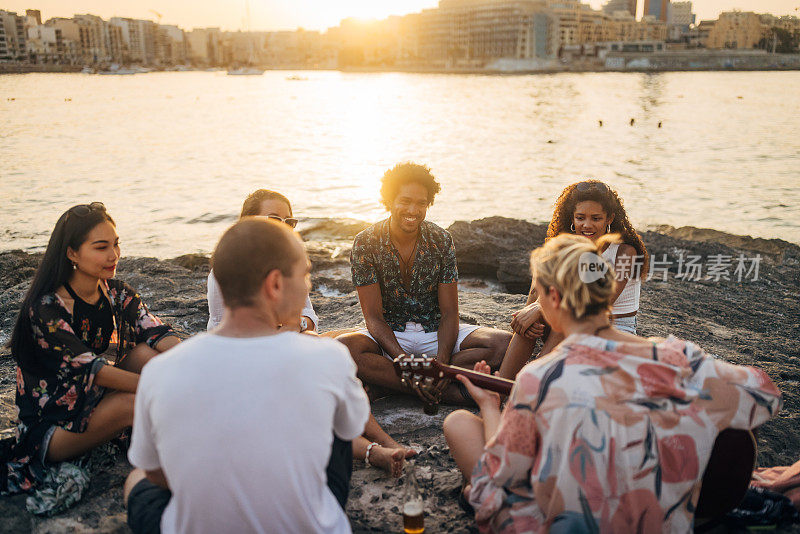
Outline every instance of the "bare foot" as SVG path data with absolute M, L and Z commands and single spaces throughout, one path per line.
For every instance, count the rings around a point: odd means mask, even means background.
M 373 448 L 370 455 L 370 464 L 377 466 L 389 473 L 395 478 L 399 478 L 402 474 L 405 458 L 409 457 L 408 452 L 412 452 L 416 455 L 416 452 L 409 449 L 401 448 L 388 448 L 379 445 Z
M 385 443 L 380 443 L 380 445 L 386 448 L 391 449 L 403 449 L 406 451 L 405 458 L 410 458 L 417 455 L 418 451 L 410 448 L 406 448 L 391 438 L 389 438 L 383 442 Z

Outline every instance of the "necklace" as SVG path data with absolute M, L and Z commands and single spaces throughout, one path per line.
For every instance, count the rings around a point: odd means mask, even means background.
M 403 280 L 403 284 L 408 291 L 410 289 L 411 275 L 409 262 L 411 262 L 417 249 L 419 233 L 415 238 L 413 246 L 407 258 L 404 258 L 400 250 L 400 248 L 393 239 L 392 242 L 397 252 L 398 258 L 400 261 L 401 275 Z

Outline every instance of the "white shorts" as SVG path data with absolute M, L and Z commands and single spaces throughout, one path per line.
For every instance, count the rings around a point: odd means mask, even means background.
M 405 331 L 394 331 L 395 336 L 404 353 L 409 354 L 420 355 L 424 354 L 435 357 L 438 353 L 438 332 L 425 332 L 422 325 L 414 322 L 406 323 Z M 477 325 L 465 324 L 460 324 L 457 339 L 452 352 L 453 354 L 460 351 L 460 347 L 465 338 L 470 334 L 481 327 Z M 358 333 L 365 335 L 374 341 L 380 346 L 372 335 L 365 328 L 359 330 Z M 391 360 L 391 358 L 386 352 L 382 350 L 383 355 Z

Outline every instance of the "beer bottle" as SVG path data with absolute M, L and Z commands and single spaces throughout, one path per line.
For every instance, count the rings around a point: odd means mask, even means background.
M 424 532 L 424 512 L 423 499 L 415 473 L 415 467 L 413 462 L 407 462 L 405 469 L 405 477 L 402 508 L 404 532 L 407 534 L 420 534 Z

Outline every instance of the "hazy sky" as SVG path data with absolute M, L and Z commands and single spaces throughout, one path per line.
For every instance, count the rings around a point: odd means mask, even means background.
M 187 30 L 196 27 L 217 26 L 227 30 L 246 29 L 245 17 L 247 0 L 0 0 L 0 9 L 23 12 L 28 8 L 40 9 L 44 19 L 56 16 L 69 17 L 76 13 L 92 13 L 107 19 L 113 15 L 156 20 L 157 16 L 152 9 L 163 15 L 161 22 L 165 24 L 176 24 Z M 347 17 L 382 18 L 394 14 L 407 14 L 438 5 L 438 0 L 249 0 L 250 10 L 250 30 L 271 30 L 303 28 L 310 29 L 323 29 L 337 25 L 340 20 Z M 800 0 L 697 0 L 692 3 L 699 19 L 716 19 L 719 12 L 736 9 L 781 15 L 789 14 L 800 15 Z M 599 8 L 606 0 L 588 0 L 593 7 Z M 644 0 L 639 0 L 640 10 Z

